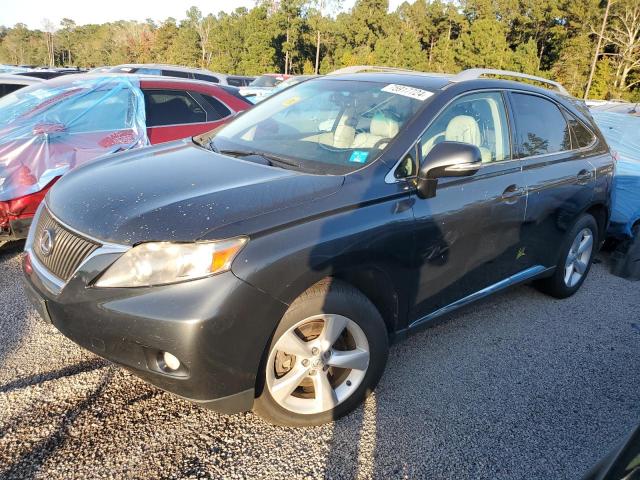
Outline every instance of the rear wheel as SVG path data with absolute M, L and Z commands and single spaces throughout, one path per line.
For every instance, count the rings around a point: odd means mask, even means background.
M 290 426 L 318 425 L 334 420 L 356 408 L 373 389 L 381 376 L 387 359 L 388 343 L 386 328 L 379 313 L 373 305 L 361 292 L 342 282 L 335 281 L 318 284 L 307 291 L 293 303 L 281 321 L 265 354 L 261 374 L 262 388 L 253 408 L 260 416 L 273 423 Z
M 536 282 L 536 286 L 542 291 L 557 298 L 566 298 L 574 294 L 582 285 L 591 267 L 598 243 L 598 228 L 595 218 L 589 214 L 583 214 L 568 233 L 562 247 L 560 258 L 553 276 Z

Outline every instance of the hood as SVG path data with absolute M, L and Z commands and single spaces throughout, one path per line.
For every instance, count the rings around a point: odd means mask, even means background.
M 130 245 L 145 241 L 195 241 L 223 226 L 289 207 L 309 202 L 336 192 L 343 183 L 344 177 L 311 175 L 255 163 L 214 153 L 199 147 L 189 139 L 119 154 L 84 165 L 65 176 L 51 189 L 46 202 L 54 215 L 67 225 L 87 235 L 103 241 Z

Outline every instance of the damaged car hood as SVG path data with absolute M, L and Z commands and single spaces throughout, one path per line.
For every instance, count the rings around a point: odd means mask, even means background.
M 146 241 L 194 241 L 223 226 L 275 211 L 310 202 L 336 192 L 343 183 L 344 176 L 319 176 L 259 164 L 211 152 L 195 145 L 188 139 L 116 155 L 90 163 L 71 172 L 60 180 L 48 194 L 47 203 L 50 210 L 59 220 L 73 229 L 102 241 L 131 245 Z

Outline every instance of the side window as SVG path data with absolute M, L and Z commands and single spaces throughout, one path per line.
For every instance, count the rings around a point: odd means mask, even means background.
M 194 97 L 204 105 L 207 110 L 207 121 L 212 122 L 226 117 L 231 115 L 231 111 L 221 102 L 217 99 L 212 96 L 204 94 L 194 93 Z
M 162 70 L 162 75 L 165 76 L 181 78 L 192 78 L 190 73 L 188 72 L 181 71 L 167 70 Z
M 209 75 L 202 74 L 198 73 L 194 73 L 194 78 L 198 80 L 206 81 L 212 83 L 219 83 L 219 79 L 216 77 Z
M 243 80 L 239 78 L 232 77 L 228 77 L 227 80 L 228 85 L 238 87 L 243 86 L 244 84 Z
M 461 97 L 452 102 L 437 118 L 431 125 L 420 140 L 422 158 L 424 159 L 435 144 L 447 141 L 463 142 L 479 147 L 482 157 L 482 162 L 487 163 L 503 161 L 511 158 L 508 123 L 503 97 L 500 92 L 483 92 L 469 94 Z
M 188 92 L 177 90 L 143 90 L 145 101 L 147 127 L 153 127 L 166 125 L 185 124 L 207 122 L 207 113 L 202 107 Z
M 568 125 L 560 110 L 554 103 L 539 96 L 517 93 L 512 93 L 516 134 L 517 150 L 520 158 L 531 156 L 547 154 L 571 150 L 571 137 Z
M 573 136 L 573 141 L 572 145 L 573 149 L 584 148 L 592 145 L 595 139 L 595 135 L 579 120 L 569 112 L 564 111 L 565 116 L 570 126 Z

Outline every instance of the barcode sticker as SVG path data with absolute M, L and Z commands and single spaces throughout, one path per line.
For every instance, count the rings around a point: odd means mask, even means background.
M 413 87 L 402 85 L 394 84 L 390 84 L 380 89 L 385 92 L 404 96 L 422 101 L 426 100 L 434 94 L 428 91 Z

